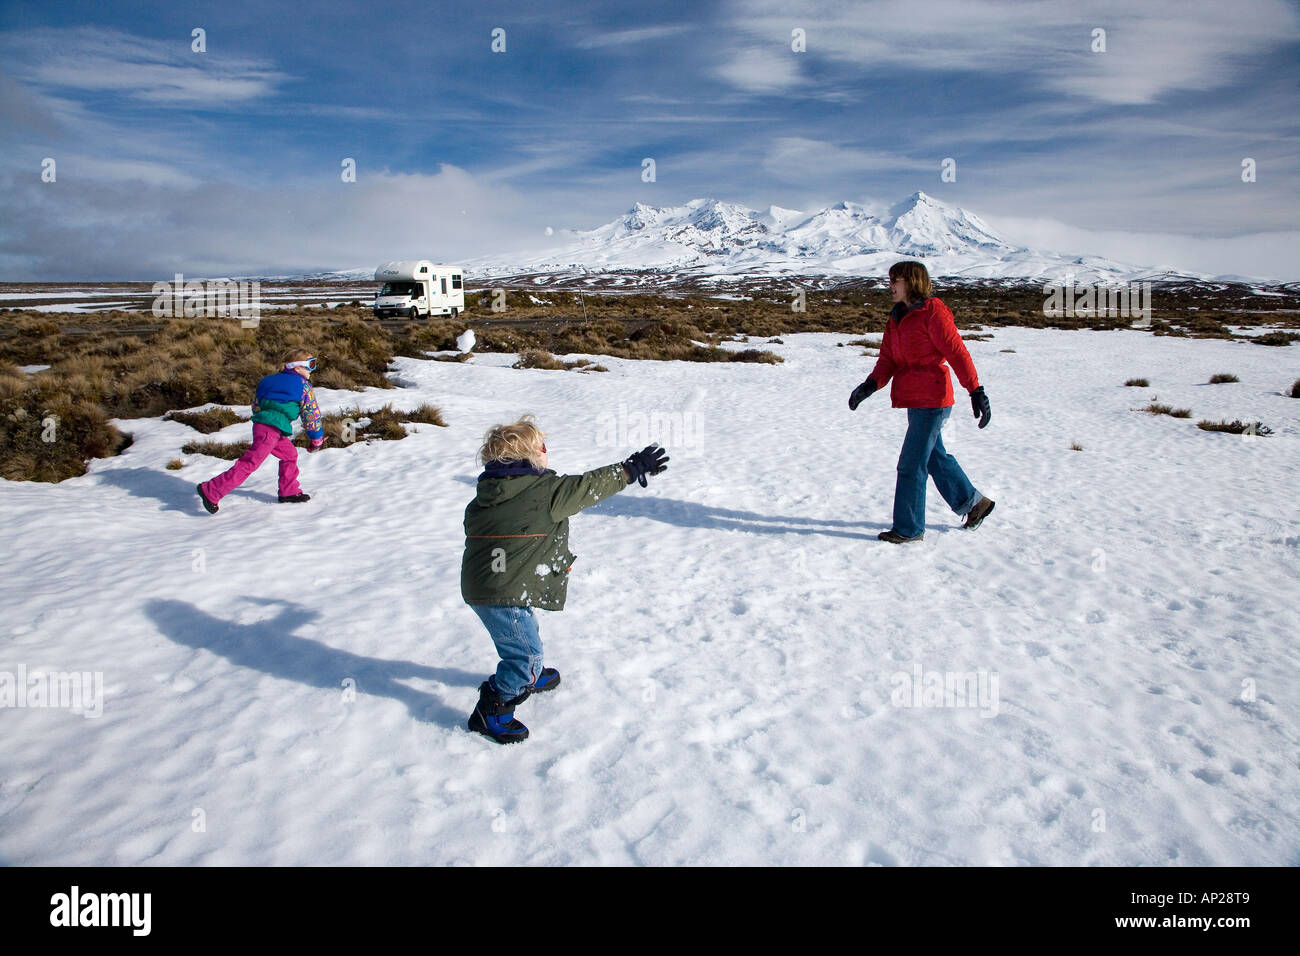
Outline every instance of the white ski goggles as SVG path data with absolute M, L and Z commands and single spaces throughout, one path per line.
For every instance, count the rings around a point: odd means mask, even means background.
M 297 361 L 291 362 L 286 364 L 285 368 L 290 369 L 300 367 L 304 367 L 313 372 L 317 367 L 317 359 L 313 357 L 307 360 Z

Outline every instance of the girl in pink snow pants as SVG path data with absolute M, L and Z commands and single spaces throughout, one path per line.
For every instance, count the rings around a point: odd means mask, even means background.
M 310 496 L 302 492 L 298 482 L 297 450 L 291 441 L 293 421 L 301 416 L 310 444 L 308 451 L 317 451 L 325 442 L 320 410 L 309 382 L 310 372 L 316 368 L 316 359 L 306 350 L 294 349 L 285 354 L 283 370 L 260 380 L 253 407 L 253 441 L 251 446 L 231 468 L 197 487 L 199 497 L 208 513 L 216 513 L 220 499 L 237 487 L 272 454 L 279 462 L 278 500 L 282 503 L 298 503 L 308 501 Z

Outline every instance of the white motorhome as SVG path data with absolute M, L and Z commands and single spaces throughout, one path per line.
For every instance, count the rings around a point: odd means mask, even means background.
M 388 262 L 377 268 L 374 279 L 383 283 L 375 298 L 374 313 L 379 318 L 402 315 L 413 319 L 435 315 L 458 315 L 464 308 L 463 272 L 461 268 L 435 264 L 428 260 Z

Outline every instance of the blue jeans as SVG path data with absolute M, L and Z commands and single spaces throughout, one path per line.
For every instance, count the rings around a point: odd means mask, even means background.
M 904 538 L 916 538 L 924 532 L 927 476 L 932 477 L 941 495 L 956 514 L 965 515 L 982 497 L 969 480 L 955 458 L 944 449 L 940 429 L 951 414 L 952 406 L 942 408 L 908 408 L 908 428 L 898 462 L 893 518 L 893 531 Z
M 498 694 L 508 701 L 523 693 L 525 688 L 533 683 L 542 670 L 543 650 L 535 617 L 530 607 L 482 605 L 469 605 L 487 628 L 501 660 L 491 681 Z

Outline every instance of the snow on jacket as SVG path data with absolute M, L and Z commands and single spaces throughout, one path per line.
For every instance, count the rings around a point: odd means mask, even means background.
M 292 435 L 294 421 L 301 415 L 305 431 L 314 443 L 324 438 L 320 409 L 309 382 L 296 372 L 282 371 L 262 379 L 258 384 L 252 408 L 252 422 L 273 426 L 286 436 Z
M 891 405 L 897 408 L 943 408 L 954 404 L 952 384 L 945 361 L 951 365 L 963 387 L 970 391 L 980 386 L 975 367 L 955 325 L 952 313 L 940 299 L 932 297 L 910 306 L 896 304 L 887 323 L 876 364 L 869 376 L 882 389 L 892 378 Z
M 568 518 L 627 487 L 627 479 L 621 464 L 608 465 L 579 475 L 561 476 L 549 469 L 541 472 L 520 461 L 492 461 L 479 477 L 476 496 L 466 508 L 464 519 L 466 538 L 461 577 L 462 597 L 468 605 L 528 606 L 562 611 L 566 598 L 568 573 L 576 556 L 568 550 Z

